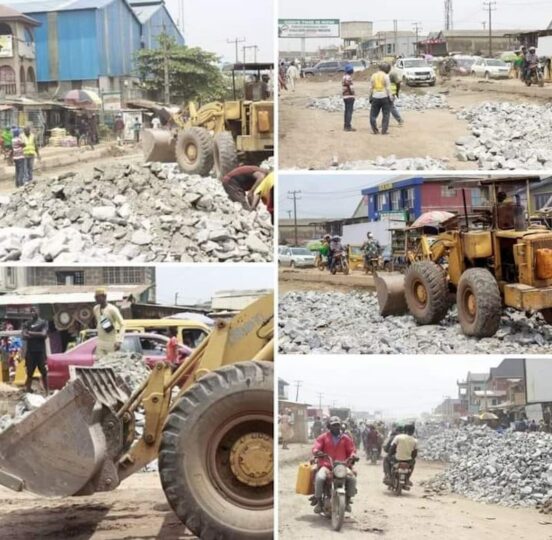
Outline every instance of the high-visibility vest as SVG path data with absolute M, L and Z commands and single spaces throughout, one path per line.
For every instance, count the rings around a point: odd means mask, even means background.
M 378 72 L 373 75 L 373 91 L 376 92 L 384 92 L 385 90 L 385 73 L 383 72 Z
M 397 95 L 397 84 L 391 81 L 390 88 L 392 95 Z
M 26 156 L 36 156 L 35 141 L 34 135 L 31 133 L 29 136 L 23 135 L 23 139 L 25 144 L 23 152 L 25 157 Z

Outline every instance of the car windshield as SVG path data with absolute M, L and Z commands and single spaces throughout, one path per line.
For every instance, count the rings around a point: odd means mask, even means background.
M 429 67 L 429 65 L 422 59 L 414 59 L 410 60 L 404 60 L 404 66 L 407 68 L 425 67 Z
M 308 249 L 304 248 L 292 248 L 291 251 L 293 255 L 311 255 L 310 251 Z
M 487 65 L 492 66 L 506 67 L 506 65 L 503 61 L 499 60 L 487 60 Z
M 470 67 L 474 64 L 476 59 L 474 58 L 462 58 L 460 59 L 456 59 L 456 62 L 459 67 L 469 68 Z

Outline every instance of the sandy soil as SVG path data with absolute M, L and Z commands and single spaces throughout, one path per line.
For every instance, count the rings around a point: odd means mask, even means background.
M 92 496 L 51 499 L 42 498 L 26 493 L 16 493 L 0 486 L 0 538 L 14 540 L 42 540 L 47 539 L 98 540 L 147 539 L 178 540 L 197 538 L 185 528 L 172 511 L 165 498 L 157 473 L 139 473 L 130 477 L 115 490 L 110 492 L 99 493 Z
M 281 540 L 302 538 L 320 540 L 335 538 L 340 534 L 346 539 L 367 539 L 376 538 L 421 540 L 432 539 L 477 540 L 485 538 L 499 538 L 503 540 L 552 540 L 552 519 L 542 515 L 533 509 L 511 509 L 498 506 L 481 504 L 462 497 L 450 495 L 438 496 L 426 496 L 419 484 L 421 480 L 429 478 L 441 470 L 443 465 L 418 461 L 413 478 L 414 488 L 397 498 L 382 484 L 381 461 L 376 467 L 361 460 L 356 467 L 358 471 L 358 494 L 354 501 L 352 514 L 347 517 L 341 533 L 334 532 L 328 520 L 313 513 L 308 498 L 294 493 L 297 467 L 300 461 L 287 460 L 280 466 L 279 481 L 279 531 Z M 280 455 L 286 460 L 285 451 L 281 450 Z
M 401 127 L 391 118 L 389 136 L 372 135 L 369 126 L 369 112 L 365 110 L 355 112 L 352 123 L 358 131 L 353 133 L 343 132 L 343 115 L 339 112 L 332 113 L 305 108 L 310 99 L 340 94 L 340 81 L 336 79 L 320 82 L 301 79 L 294 92 L 282 91 L 279 103 L 279 164 L 281 169 L 299 168 L 304 169 L 327 169 L 335 158 L 339 162 L 362 160 L 372 160 L 380 156 L 386 157 L 395 154 L 398 158 L 427 157 L 447 160 L 449 169 L 477 169 L 475 162 L 460 162 L 455 157 L 455 139 L 468 134 L 468 123 L 456 118 L 454 110 L 488 100 L 500 100 L 517 101 L 530 99 L 518 96 L 463 89 L 461 82 L 439 83 L 436 87 L 408 88 L 403 92 L 433 92 L 446 91 L 451 110 L 435 109 L 423 112 L 404 111 L 405 125 Z M 357 81 L 356 90 L 358 96 L 368 96 L 368 81 Z

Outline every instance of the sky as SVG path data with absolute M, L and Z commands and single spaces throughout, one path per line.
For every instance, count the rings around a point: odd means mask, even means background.
M 162 303 L 174 304 L 175 293 L 178 293 L 178 304 L 194 303 L 209 300 L 216 291 L 232 289 L 240 290 L 251 289 L 274 289 L 274 269 L 268 265 L 221 265 L 217 267 L 200 265 L 188 266 L 165 264 L 156 267 L 157 292 L 157 302 Z
M 317 356 L 305 357 L 279 356 L 277 366 L 277 376 L 289 383 L 288 397 L 295 401 L 296 393 L 295 381 L 301 381 L 298 401 L 318 406 L 318 392 L 323 393 L 322 406 L 329 406 L 335 401 L 335 405 L 370 412 L 381 409 L 386 417 L 398 419 L 416 416 L 423 412 L 430 412 L 447 397 L 457 398 L 458 392 L 456 381 L 465 380 L 468 371 L 483 374 L 503 361 L 501 356 L 479 356 L 461 357 L 453 355 L 430 356 L 342 357 L 337 360 L 329 356 Z
M 375 31 L 393 30 L 393 20 L 398 19 L 398 30 L 411 30 L 414 22 L 420 22 L 422 27 L 421 33 L 426 36 L 428 32 L 443 30 L 444 24 L 444 0 L 389 0 L 385 2 L 370 0 L 342 3 L 329 0 L 279 0 L 279 18 L 331 18 L 343 20 L 373 21 Z M 547 27 L 552 17 L 551 0 L 497 0 L 496 9 L 492 14 L 494 29 L 542 29 Z M 488 12 L 483 10 L 483 0 L 453 0 L 453 29 L 483 29 L 482 21 L 488 21 Z M 280 40 L 279 46 L 280 50 L 300 50 L 300 41 L 293 39 Z M 341 41 L 337 40 L 312 40 L 307 45 L 307 51 L 316 50 L 320 46 L 327 46 Z
M 273 0 L 165 0 L 174 21 L 184 20 L 184 36 L 188 46 L 198 46 L 208 51 L 214 52 L 223 57 L 223 62 L 235 62 L 235 44 L 227 44 L 227 39 L 245 38 L 247 42 L 239 43 L 239 61 L 243 58 L 242 46 L 258 45 L 257 61 L 273 61 L 273 42 L 275 30 Z M 246 61 L 254 61 L 254 49 L 248 49 Z
M 290 197 L 289 191 L 300 190 L 301 194 L 297 196 L 302 198 L 297 201 L 297 219 L 308 218 L 340 218 L 351 217 L 362 197 L 361 192 L 363 188 L 370 187 L 397 176 L 395 175 L 376 173 L 371 175 L 363 174 L 348 174 L 341 172 L 334 175 L 300 174 L 279 174 L 279 188 L 278 211 L 280 218 L 286 219 L 293 218 L 293 201 Z

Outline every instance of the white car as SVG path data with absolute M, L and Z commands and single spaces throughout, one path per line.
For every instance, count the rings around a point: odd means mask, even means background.
M 366 66 L 364 62 L 359 60 L 354 60 L 349 62 L 353 67 L 355 73 L 357 72 L 361 72 L 366 70 Z
M 510 69 L 508 64 L 501 60 L 497 59 L 481 58 L 475 61 L 471 68 L 471 74 L 478 77 L 483 77 L 488 80 L 489 79 L 508 78 Z
M 283 266 L 288 266 L 292 268 L 299 268 L 314 267 L 315 263 L 315 257 L 307 248 L 293 247 L 289 247 L 279 252 L 279 264 Z
M 430 86 L 434 86 L 436 82 L 436 75 L 434 69 L 424 59 L 418 58 L 402 58 L 397 60 L 394 66 L 394 70 L 398 73 L 403 82 L 409 86 L 427 84 Z

